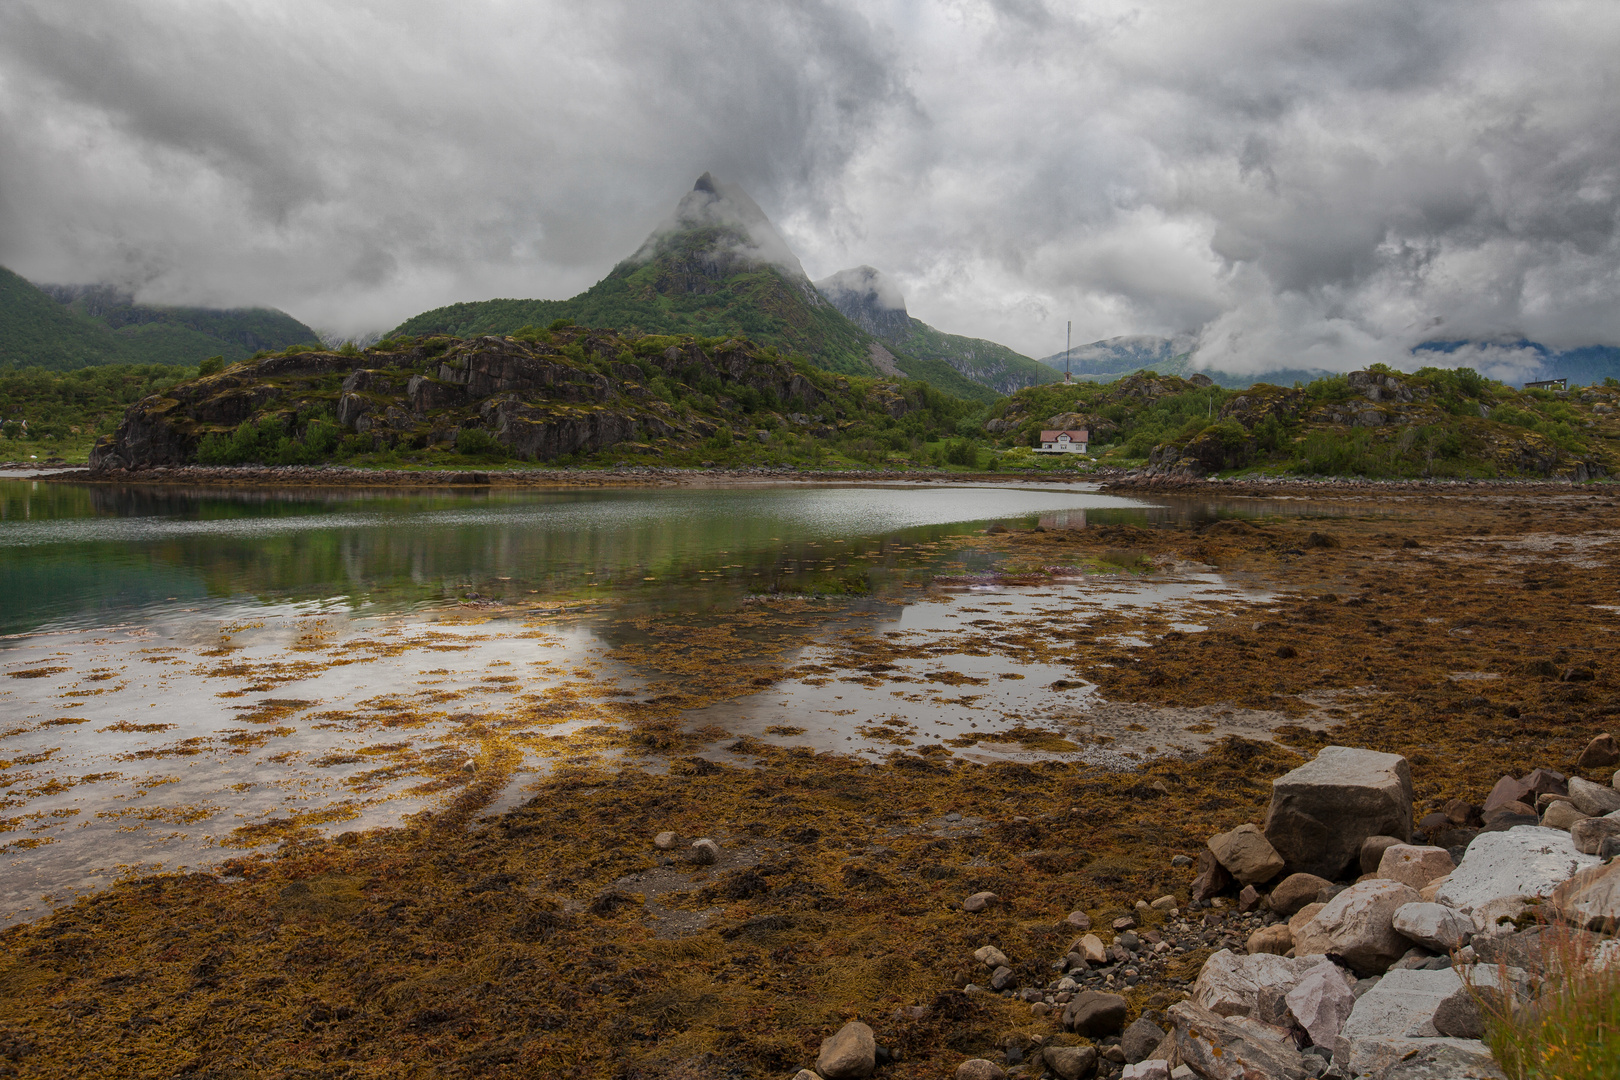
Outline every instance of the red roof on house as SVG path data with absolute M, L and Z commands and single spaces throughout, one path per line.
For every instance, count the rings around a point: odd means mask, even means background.
M 1042 442 L 1056 442 L 1061 435 L 1067 435 L 1071 441 L 1083 442 L 1088 441 L 1088 429 L 1064 429 L 1062 430 L 1042 430 L 1040 438 Z

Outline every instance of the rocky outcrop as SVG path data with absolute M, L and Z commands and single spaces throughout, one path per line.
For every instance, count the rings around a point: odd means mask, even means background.
M 220 374 L 187 382 L 130 407 L 117 434 L 102 440 L 92 453 L 91 468 L 102 471 L 186 465 L 196 460 L 200 442 L 211 433 L 229 434 L 245 423 L 273 417 L 295 438 L 312 417 L 322 416 L 354 435 L 367 436 L 376 447 L 459 443 L 464 430 L 488 431 L 512 456 L 543 461 L 628 443 L 706 439 L 740 411 L 734 400 L 750 390 L 765 409 L 791 409 L 794 424 L 830 435 L 838 418 L 867 412 L 899 419 L 924 405 L 914 390 L 882 381 L 855 394 L 847 380 L 802 370 L 768 350 L 734 338 L 708 350 L 689 338 L 651 353 L 637 340 L 598 330 L 569 330 L 530 338 L 486 336 L 466 341 L 444 338 L 358 354 L 301 352 L 236 366 Z M 718 407 L 707 415 L 680 402 L 708 387 Z
M 1264 834 L 1285 861 L 1290 872 L 1304 872 L 1335 880 L 1359 859 L 1361 845 L 1367 838 L 1381 835 L 1409 839 L 1412 829 L 1412 783 L 1407 760 L 1396 755 L 1329 745 L 1315 759 L 1275 780 Z

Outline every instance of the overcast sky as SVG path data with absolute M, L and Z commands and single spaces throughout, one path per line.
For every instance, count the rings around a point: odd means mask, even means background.
M 1168 2 L 639 0 L 457 0 L 8 0 L 0 6 L 0 262 L 36 281 L 128 283 L 149 301 L 280 306 L 315 327 L 365 332 L 444 303 L 501 296 L 566 297 L 590 285 L 640 244 L 703 170 L 742 185 L 777 223 L 813 279 L 866 262 L 896 278 L 914 314 L 947 331 L 989 337 L 1036 356 L 1062 349 L 1066 318 L 1078 343 L 1120 334 L 1200 333 L 1201 359 L 1232 370 L 1399 362 L 1411 344 L 1431 338 L 1534 339 L 1556 346 L 1620 342 L 1620 93 L 1620 4 L 1612 2 Z

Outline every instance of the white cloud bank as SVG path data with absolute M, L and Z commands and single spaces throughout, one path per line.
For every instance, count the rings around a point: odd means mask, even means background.
M 1277 366 L 1346 368 L 1398 357 L 1432 337 L 1620 344 L 1620 112 L 1615 111 L 1620 4 L 1568 2 L 1147 2 L 719 0 L 350 4 L 318 0 L 115 3 L 14 0 L 0 7 L 0 262 L 36 280 L 121 282 L 155 301 L 275 304 L 318 326 L 375 329 L 440 303 L 497 296 L 571 296 L 631 253 L 706 169 L 749 192 L 814 277 L 866 263 L 893 277 L 913 314 L 945 330 L 1000 340 L 1035 356 L 1059 350 L 1068 318 L 1079 342 L 1129 333 L 1198 333 L 1201 359 L 1239 372 Z

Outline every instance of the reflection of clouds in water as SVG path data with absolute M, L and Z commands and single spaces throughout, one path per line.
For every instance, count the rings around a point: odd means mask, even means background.
M 464 509 L 313 513 L 304 516 L 197 520 L 160 516 L 0 522 L 0 547 L 87 542 L 145 542 L 188 537 L 253 538 L 314 530 L 388 528 L 408 523 L 413 529 L 487 527 L 562 530 L 607 530 L 730 519 L 779 522 L 818 535 L 865 534 L 893 529 L 1090 508 L 1141 508 L 1147 505 L 1133 500 L 1084 492 L 995 488 L 908 489 L 818 488 L 811 489 L 638 491 L 566 496 L 538 495 L 539 505 L 518 503 Z

